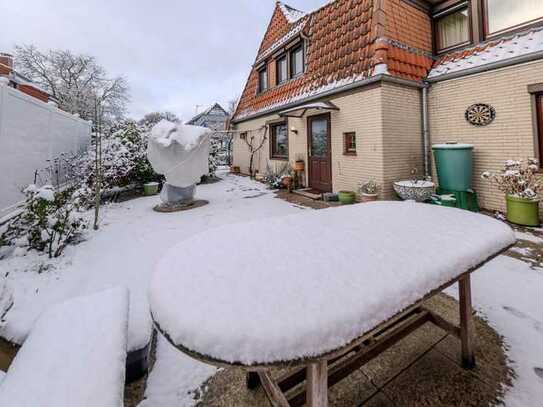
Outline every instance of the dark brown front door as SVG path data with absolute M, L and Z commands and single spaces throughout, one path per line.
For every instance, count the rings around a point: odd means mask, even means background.
M 309 187 L 325 192 L 332 192 L 331 157 L 330 126 L 330 114 L 325 114 L 321 115 L 308 117 L 308 126 L 309 182 Z
M 536 97 L 537 117 L 538 131 L 539 157 L 540 167 L 543 168 L 543 94 L 537 94 Z

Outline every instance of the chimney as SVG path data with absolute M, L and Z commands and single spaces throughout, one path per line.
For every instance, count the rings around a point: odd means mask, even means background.
M 0 52 L 0 75 L 8 75 L 12 72 L 13 68 L 13 57 L 11 54 L 5 53 Z

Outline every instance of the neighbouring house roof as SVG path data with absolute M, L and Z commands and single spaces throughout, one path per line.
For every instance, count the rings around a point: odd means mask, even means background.
M 263 39 L 234 117 L 234 122 L 239 121 L 298 102 L 302 103 L 325 92 L 337 91 L 346 86 L 378 75 L 385 74 L 403 79 L 420 82 L 427 74 L 432 65 L 431 23 L 427 15 L 420 10 L 400 0 L 391 0 L 384 2 L 377 0 L 334 0 L 309 13 L 303 13 L 278 1 L 266 33 Z M 272 87 L 263 93 L 257 94 L 258 82 L 258 68 L 271 56 L 297 37 L 306 38 L 306 69 L 304 74 L 281 85 Z
M 208 108 L 202 112 L 196 115 L 185 123 L 191 125 L 196 123 L 203 117 L 208 115 L 214 111 L 223 114 L 225 118 L 226 116 L 227 118 L 228 114 L 224 108 L 218 103 L 215 103 Z
M 436 61 L 428 76 L 429 79 L 438 79 L 443 76 L 458 73 L 472 69 L 481 67 L 490 66 L 500 62 L 506 62 L 513 59 L 538 53 L 543 51 L 543 26 L 495 41 L 491 41 L 477 46 L 453 53 L 448 54 Z

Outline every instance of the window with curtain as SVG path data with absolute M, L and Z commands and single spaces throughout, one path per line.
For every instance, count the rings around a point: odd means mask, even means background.
M 291 52 L 290 58 L 291 62 L 291 77 L 294 77 L 303 73 L 304 69 L 304 63 L 303 46 L 301 45 L 292 51 Z
M 266 91 L 268 87 L 268 85 L 267 68 L 266 70 L 265 68 L 258 71 L 258 92 L 260 93 Z
M 280 84 L 284 82 L 288 79 L 287 60 L 286 56 L 284 56 L 276 60 L 277 84 Z
M 437 50 L 440 51 L 470 42 L 470 19 L 468 6 L 441 17 L 437 18 L 435 22 L 436 32 Z
M 538 19 L 543 18 L 543 0 L 486 0 L 487 35 L 508 29 Z
M 279 159 L 288 159 L 288 131 L 286 123 L 280 123 L 278 124 L 274 124 L 270 126 L 271 140 L 271 157 Z

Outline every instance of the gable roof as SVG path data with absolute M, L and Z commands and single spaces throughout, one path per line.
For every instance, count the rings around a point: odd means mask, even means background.
M 413 81 L 421 81 L 427 74 L 433 63 L 431 55 L 431 22 L 424 12 L 400 0 L 334 0 L 311 12 L 304 13 L 278 1 L 267 30 L 260 46 L 253 66 L 234 116 L 234 122 L 275 110 L 285 105 L 304 101 L 325 92 L 339 90 L 343 87 L 378 75 L 385 74 Z M 256 68 L 298 37 L 306 39 L 306 69 L 304 74 L 257 95 L 258 73 Z
M 212 111 L 216 110 L 220 110 L 224 113 L 225 119 L 229 115 L 226 111 L 219 103 L 215 103 L 215 104 L 211 106 L 202 112 L 198 114 L 189 120 L 186 124 L 191 125 L 195 124 L 195 123 L 203 117 L 209 115 Z

